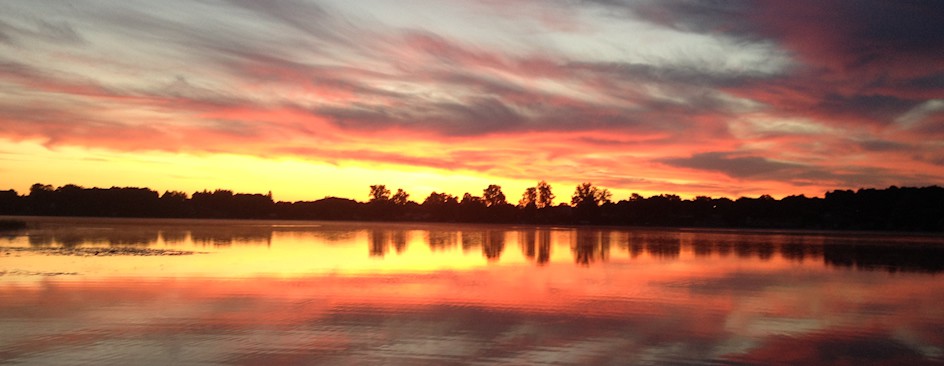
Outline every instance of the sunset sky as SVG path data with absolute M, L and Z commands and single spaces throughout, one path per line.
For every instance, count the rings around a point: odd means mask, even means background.
M 480 194 L 488 184 L 501 184 L 510 201 L 516 202 L 524 188 L 544 179 L 553 185 L 559 201 L 568 201 L 576 183 L 587 181 L 611 189 L 618 200 L 632 193 L 727 196 L 807 194 L 814 197 L 837 188 L 944 185 L 944 1 L 788 1 L 474 0 L 82 1 L 0 0 L 0 188 L 27 193 L 30 185 L 137 186 L 190 192 L 219 188 L 256 193 L 272 192 L 277 200 L 309 200 L 336 195 L 365 201 L 371 183 L 403 188 L 420 202 L 432 191 Z

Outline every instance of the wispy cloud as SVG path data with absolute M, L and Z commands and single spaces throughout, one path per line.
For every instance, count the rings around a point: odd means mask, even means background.
M 0 5 L 0 138 L 129 151 L 223 152 L 271 157 L 289 156 L 318 161 L 376 161 L 418 169 L 461 169 L 511 179 L 547 178 L 567 182 L 584 179 L 613 184 L 612 188 L 730 194 L 751 186 L 751 192 L 800 193 L 859 185 L 934 183 L 944 180 L 940 151 L 944 133 L 940 101 L 944 63 L 935 50 L 944 49 L 944 38 L 938 30 L 944 11 L 935 3 L 762 2 L 619 1 L 535 2 L 449 1 L 401 5 L 292 0 L 264 2 L 234 0 L 221 2 L 62 3 L 41 1 Z

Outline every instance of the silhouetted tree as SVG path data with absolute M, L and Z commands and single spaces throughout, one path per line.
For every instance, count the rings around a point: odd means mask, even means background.
M 160 197 L 162 200 L 166 200 L 180 202 L 186 201 L 188 199 L 188 195 L 184 192 L 180 191 L 165 191 L 165 193 Z
M 467 207 L 476 206 L 480 205 L 484 207 L 486 202 L 480 197 L 476 196 L 472 196 L 469 192 L 465 192 L 459 204 Z
M 370 198 L 370 202 L 385 202 L 390 200 L 391 191 L 384 186 L 386 185 L 370 185 L 370 192 L 369 196 Z
M 492 184 L 483 190 L 483 200 L 486 206 L 490 207 L 500 205 L 506 205 L 507 203 L 506 197 L 502 191 L 500 186 Z
M 56 205 L 54 201 L 54 191 L 52 186 L 36 183 L 31 186 L 27 199 L 29 207 L 26 211 L 27 214 L 42 215 L 52 215 L 56 214 Z
M 179 216 L 189 217 L 193 215 L 189 206 L 189 197 L 185 192 L 177 191 L 166 191 L 160 198 L 160 216 L 167 217 Z
M 542 180 L 536 187 L 537 193 L 536 207 L 540 208 L 549 207 L 553 205 L 553 201 L 555 196 L 552 192 L 552 187 L 546 182 Z
M 251 218 L 274 218 L 274 204 L 271 195 L 237 193 L 232 196 L 230 213 L 231 217 L 244 219 Z
M 424 200 L 423 205 L 437 205 L 458 204 L 458 199 L 454 196 L 449 194 L 433 192 Z
M 38 183 L 34 183 L 30 188 L 30 195 L 48 193 L 54 191 L 54 188 L 50 185 L 46 185 Z
M 459 203 L 459 210 L 457 214 L 457 219 L 468 222 L 479 222 L 486 221 L 488 215 L 486 203 L 482 197 L 474 196 L 467 192 L 463 195 L 462 199 Z
M 212 192 L 205 190 L 201 192 L 196 192 L 191 195 L 191 201 L 194 206 L 197 216 L 210 218 L 214 217 L 227 218 L 233 217 L 230 212 L 233 198 L 233 191 L 218 189 Z
M 406 205 L 408 202 L 409 194 L 407 193 L 402 189 L 398 188 L 396 193 L 393 194 L 392 198 L 391 198 L 394 204 L 399 205 Z
M 326 198 L 311 202 L 292 202 L 294 203 L 281 202 L 277 204 L 278 210 L 282 218 L 293 219 L 322 220 L 361 220 L 366 218 L 365 206 L 353 200 L 349 199 L 333 197 L 326 197 Z
M 518 205 L 520 207 L 536 207 L 537 203 L 538 196 L 536 187 L 528 187 L 524 192 L 520 201 Z
M 19 196 L 13 189 L 5 191 L 0 191 L 0 214 L 5 214 L 9 215 L 14 214 L 18 214 L 23 209 L 20 207 L 22 204 L 22 200 Z
M 592 185 L 592 183 L 586 182 L 577 186 L 575 192 L 572 196 L 571 204 L 576 207 L 587 206 L 599 206 L 610 202 L 612 195 L 606 188 L 602 189 Z
M 424 200 L 424 202 L 420 205 L 424 213 L 423 218 L 432 221 L 456 221 L 457 212 L 459 208 L 459 203 L 456 197 L 450 194 L 433 192 Z

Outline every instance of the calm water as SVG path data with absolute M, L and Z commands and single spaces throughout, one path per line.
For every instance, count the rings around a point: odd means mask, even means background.
M 0 237 L 0 365 L 321 364 L 519 364 L 941 364 L 944 358 L 944 237 L 864 234 L 563 228 L 470 225 L 150 220 L 52 219 L 35 219 L 30 230 Z M 21 250 L 16 248 L 144 248 L 194 251 L 199 253 L 181 256 L 73 256 Z

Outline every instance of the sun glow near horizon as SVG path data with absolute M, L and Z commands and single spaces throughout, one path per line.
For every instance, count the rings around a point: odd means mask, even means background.
M 483 189 L 497 180 L 469 172 L 461 172 L 413 168 L 388 164 L 361 164 L 355 163 L 329 164 L 286 157 L 271 158 L 223 153 L 215 154 L 192 154 L 149 151 L 137 153 L 67 147 L 48 149 L 37 143 L 27 142 L 10 143 L 0 141 L 0 156 L 4 156 L 9 170 L 19 172 L 8 176 L 4 183 L 21 194 L 28 194 L 30 185 L 37 183 L 59 186 L 74 184 L 88 188 L 120 186 L 149 188 L 158 191 L 182 191 L 188 194 L 205 190 L 225 189 L 240 193 L 265 193 L 271 191 L 276 201 L 307 201 L 330 197 L 339 197 L 365 201 L 371 184 L 384 184 L 393 189 L 402 188 L 411 194 L 410 199 L 421 202 L 429 192 L 445 192 L 460 196 L 464 191 L 478 196 Z M 506 194 L 511 199 L 518 186 L 522 192 L 528 183 L 505 180 Z
M 180 191 L 190 194 L 206 190 L 224 189 L 240 193 L 271 193 L 276 201 L 308 201 L 337 196 L 366 202 L 370 185 L 381 184 L 394 191 L 400 187 L 410 194 L 410 199 L 420 203 L 432 192 L 448 193 L 461 198 L 463 194 L 481 195 L 483 189 L 492 184 L 500 185 L 509 203 L 516 204 L 524 190 L 535 185 L 537 181 L 546 180 L 553 186 L 556 197 L 554 203 L 569 203 L 574 187 L 585 180 L 575 176 L 573 180 L 523 179 L 512 179 L 486 175 L 470 170 L 436 169 L 394 164 L 348 161 L 332 164 L 293 157 L 269 157 L 224 153 L 190 153 L 158 151 L 127 152 L 66 146 L 48 147 L 36 141 L 13 142 L 0 140 L 0 153 L 6 170 L 18 173 L 8 175 L 0 189 L 12 189 L 24 195 L 29 193 L 29 187 L 34 183 L 48 184 L 56 187 L 73 184 L 88 188 L 127 187 L 149 188 L 159 192 Z M 649 196 L 660 194 L 676 194 L 688 199 L 700 195 L 735 198 L 744 191 L 709 191 L 681 192 L 670 189 L 629 189 L 599 184 L 612 192 L 614 201 L 628 198 L 633 193 Z M 774 197 L 798 194 L 821 196 L 823 191 L 795 192 L 786 187 L 783 191 L 773 192 Z M 666 182 L 680 186 L 695 182 L 682 178 L 675 182 Z M 761 191 L 755 195 L 772 193 Z

